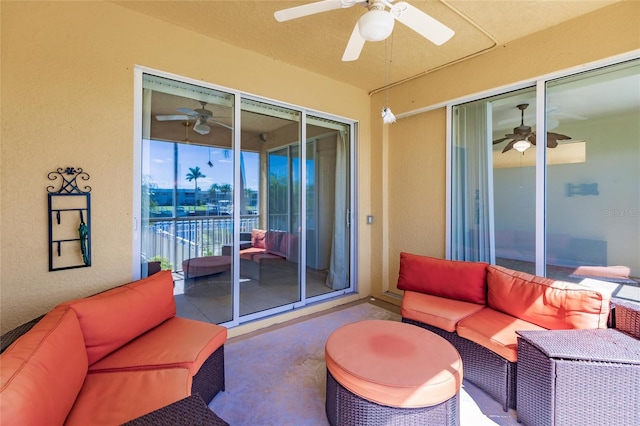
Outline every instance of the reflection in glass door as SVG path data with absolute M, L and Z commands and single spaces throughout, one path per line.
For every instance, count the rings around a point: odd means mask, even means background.
M 547 129 L 552 132 L 559 132 L 570 137 L 555 144 L 547 144 L 546 264 L 547 276 L 569 280 L 598 279 L 613 283 L 637 285 L 640 274 L 640 109 L 640 61 L 636 60 L 549 82 L 547 86 Z M 638 289 L 630 287 L 620 288 L 613 284 L 617 297 L 628 297 L 633 288 L 637 295 Z
M 162 268 L 173 271 L 178 316 L 232 326 L 251 320 L 301 307 L 307 303 L 353 291 L 353 257 L 351 240 L 355 234 L 350 225 L 352 206 L 352 154 L 353 124 L 307 114 L 306 110 L 296 109 L 246 96 L 141 72 L 142 91 L 135 99 L 141 113 L 140 163 L 140 204 L 141 224 L 134 255 L 140 263 L 140 276 L 147 276 Z
M 537 86 L 452 106 L 451 194 L 450 257 L 459 260 L 482 260 L 514 269 L 565 281 L 582 282 L 593 285 L 609 284 L 617 297 L 638 299 L 628 293 L 636 292 L 640 274 L 640 196 L 640 60 L 636 59 L 548 81 L 539 81 Z
M 234 166 L 229 154 L 233 149 L 234 97 L 226 93 L 164 78 L 144 74 L 143 83 L 143 105 L 142 174 L 141 275 L 145 276 L 159 269 L 172 269 L 175 283 L 174 292 L 179 315 L 218 324 L 233 320 L 233 248 L 234 222 L 232 216 Z M 258 158 L 247 153 L 247 162 L 257 164 Z
M 536 118 L 536 91 L 530 88 L 493 98 L 488 103 L 491 110 L 492 123 L 491 162 L 493 166 L 492 174 L 495 251 L 495 263 L 505 267 L 530 273 L 535 273 L 536 261 L 536 146 L 531 143 L 535 134 Z
M 248 149 L 259 149 L 262 159 L 256 174 L 261 177 L 261 186 L 267 197 L 262 197 L 256 211 L 258 219 L 257 226 L 241 234 L 240 261 L 240 281 L 239 312 L 242 319 L 249 319 L 277 311 L 281 307 L 299 302 L 301 298 L 299 273 L 300 227 L 300 163 L 299 158 L 300 112 L 282 107 L 276 107 L 261 102 L 243 99 L 241 104 L 242 112 L 242 128 L 247 130 L 243 132 L 242 147 Z M 250 123 L 269 123 L 271 127 L 256 128 Z
M 350 279 L 350 203 L 349 136 L 348 127 L 341 123 L 316 117 L 309 117 L 307 122 L 306 167 L 306 255 L 307 267 L 305 273 L 306 297 L 314 297 L 349 288 Z

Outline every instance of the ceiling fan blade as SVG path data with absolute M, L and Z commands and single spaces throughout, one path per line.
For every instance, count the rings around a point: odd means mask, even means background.
M 349 40 L 342 58 L 342 61 L 353 61 L 358 59 L 366 41 L 360 33 L 358 23 L 356 23 Z
M 405 2 L 399 2 L 394 4 L 391 10 L 392 15 L 400 22 L 432 42 L 437 45 L 441 45 L 450 39 L 455 33 L 454 31 L 435 19 L 425 13 L 419 9 Z
M 536 134 L 534 133 L 532 133 L 527 139 L 531 144 L 535 146 L 536 144 Z
M 213 120 L 209 118 L 207 121 L 207 123 L 209 123 L 226 128 L 230 130 L 233 130 L 233 127 L 226 124 L 222 123 L 218 121 Z
M 502 151 L 502 153 L 504 153 L 512 149 L 513 149 L 513 145 L 515 144 L 516 140 L 512 140 L 512 141 L 508 143 Z
M 157 115 L 155 117 L 157 121 L 174 121 L 178 120 L 183 121 L 192 119 L 193 118 L 187 115 Z
M 557 141 L 558 140 L 570 140 L 571 138 L 570 136 L 549 132 L 547 133 L 547 138 L 548 140 L 552 139 Z
M 505 136 L 509 139 L 513 139 L 516 141 L 523 140 L 529 135 L 517 134 L 506 134 Z
M 558 140 L 552 139 L 547 139 L 547 147 L 550 148 L 555 148 L 559 145 L 557 141 Z
M 505 138 L 497 139 L 499 140 L 494 140 L 493 143 L 494 145 L 502 142 L 506 140 L 511 139 L 506 137 Z
M 181 112 L 188 115 L 192 117 L 198 117 L 199 115 L 200 114 L 196 111 L 188 108 L 177 108 L 177 111 Z
M 357 3 L 364 2 L 365 0 L 324 0 L 316 2 L 290 8 L 277 11 L 273 15 L 278 22 L 282 22 L 306 16 L 338 9 L 350 7 Z

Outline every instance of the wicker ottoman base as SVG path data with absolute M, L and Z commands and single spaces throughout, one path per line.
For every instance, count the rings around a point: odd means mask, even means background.
M 331 426 L 364 425 L 413 425 L 417 426 L 434 425 L 460 425 L 459 400 L 458 393 L 448 400 L 435 406 L 419 408 L 402 408 L 390 407 L 377 404 L 352 393 L 335 380 L 327 369 L 326 400 L 326 412 L 328 420 Z

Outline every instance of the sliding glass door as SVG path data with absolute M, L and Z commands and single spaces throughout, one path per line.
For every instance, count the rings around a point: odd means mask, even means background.
M 633 61 L 547 82 L 547 129 L 551 132 L 561 131 L 572 138 L 555 146 L 548 141 L 546 193 L 546 267 L 548 276 L 582 279 L 594 278 L 623 283 L 635 283 L 634 277 L 640 277 L 640 61 Z
M 543 82 L 526 88 L 451 106 L 452 130 L 450 158 L 450 219 L 448 256 L 460 260 L 480 260 L 536 274 L 571 281 L 593 279 L 637 285 L 640 274 L 640 178 L 640 60 L 635 60 Z
M 138 237 L 134 243 L 134 255 L 139 263 L 142 278 L 164 268 L 173 271 L 178 314 L 185 317 L 232 325 L 304 306 L 306 303 L 352 291 L 353 230 L 350 225 L 352 198 L 353 124 L 238 93 L 141 72 L 139 158 L 139 206 L 134 214 L 141 217 Z
M 351 210 L 349 128 L 342 123 L 317 117 L 310 117 L 307 123 L 306 168 L 306 253 L 307 267 L 305 272 L 307 297 L 320 296 L 333 292 L 349 288 L 351 263 L 350 254 L 350 214 Z

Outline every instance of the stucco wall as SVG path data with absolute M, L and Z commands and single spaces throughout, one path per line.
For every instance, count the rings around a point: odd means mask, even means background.
M 132 276 L 133 134 L 133 102 L 134 66 L 139 65 L 354 119 L 360 122 L 359 171 L 361 220 L 369 209 L 369 96 L 361 90 L 256 54 L 248 52 L 108 3 L 98 2 L 1 2 L 2 112 L 0 258 L 1 329 L 6 331 L 48 310 L 63 300 L 88 295 L 130 281 Z M 66 166 L 81 167 L 91 175 L 92 199 L 92 267 L 48 273 L 47 172 Z M 360 259 L 360 298 L 369 294 L 370 229 L 362 225 L 359 235 Z
M 400 251 L 407 251 L 439 257 L 444 257 L 445 230 L 445 141 L 443 134 L 446 124 L 446 114 L 437 112 L 424 113 L 428 126 L 416 117 L 405 118 L 392 125 L 383 125 L 379 117 L 387 95 L 392 111 L 397 115 L 548 74 L 632 51 L 640 48 L 640 30 L 638 24 L 640 13 L 640 1 L 619 3 L 495 49 L 485 54 L 420 77 L 390 89 L 388 95 L 382 91 L 372 96 L 371 120 L 372 124 L 372 173 L 371 177 L 373 205 L 380 225 L 373 230 L 372 239 L 381 250 L 373 253 L 372 268 L 373 295 L 395 303 L 399 302 L 399 297 L 391 297 L 384 292 L 399 293 L 396 288 Z M 441 163 L 429 161 L 419 168 L 414 164 L 417 159 L 429 160 L 433 158 L 443 158 Z M 407 139 L 408 127 L 413 127 L 417 134 Z M 411 154 L 395 152 L 410 148 Z M 410 205 L 411 211 L 396 207 Z M 395 126 L 404 130 L 385 129 Z M 439 209 L 434 209 L 434 203 L 440 203 Z M 414 160 L 402 162 L 402 158 Z

